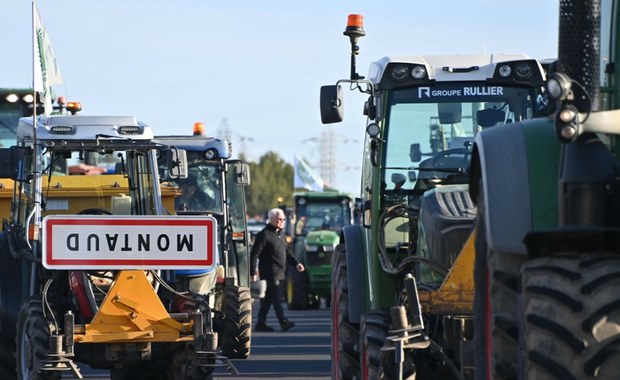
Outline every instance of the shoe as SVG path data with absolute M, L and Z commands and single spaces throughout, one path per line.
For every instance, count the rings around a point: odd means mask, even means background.
M 292 328 L 296 325 L 295 323 L 287 320 L 283 320 L 285 321 L 280 322 L 280 324 L 282 331 L 286 331 Z
M 255 326 L 254 330 L 258 332 L 273 332 L 274 330 L 273 328 L 267 325 L 263 322 L 257 322 Z

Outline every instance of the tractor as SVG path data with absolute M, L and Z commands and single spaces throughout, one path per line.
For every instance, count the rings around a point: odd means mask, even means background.
M 158 166 L 166 167 L 166 180 L 180 180 L 187 177 L 187 161 L 184 150 L 154 142 L 152 129 L 132 116 L 87 116 L 62 114 L 19 118 L 14 146 L 0 149 L 1 209 L 4 217 L 0 241 L 0 258 L 3 274 L 0 279 L 0 377 L 4 379 L 58 379 L 65 373 L 77 378 L 83 378 L 78 363 L 97 369 L 108 369 L 112 379 L 209 379 L 216 365 L 232 366 L 219 350 L 212 296 L 187 288 L 188 278 L 177 270 L 218 271 L 218 219 L 207 215 L 171 216 L 167 210 L 174 210 L 178 189 L 160 181 Z M 233 171 L 243 174 L 242 166 Z M 7 188 L 12 195 L 6 198 Z
M 249 186 L 249 169 L 248 165 L 232 158 L 232 148 L 229 141 L 205 136 L 203 123 L 195 123 L 193 136 L 156 136 L 156 142 L 186 151 L 188 178 L 171 180 L 169 184 L 175 188 L 193 192 L 194 200 L 189 201 L 184 194 L 175 199 L 174 214 L 179 215 L 207 215 L 216 218 L 218 227 L 218 251 L 221 274 L 213 273 L 215 280 L 204 292 L 212 292 L 215 331 L 221 336 L 221 349 L 224 355 L 232 359 L 246 359 L 250 356 L 251 335 L 252 301 L 250 292 L 248 247 L 250 238 L 247 232 L 244 187 Z M 201 277 L 209 272 L 202 269 L 176 270 L 176 275 L 182 275 L 188 278 Z M 167 165 L 160 166 L 164 178 Z
M 475 136 L 485 130 L 539 115 L 545 104 L 543 89 L 545 74 L 539 61 L 522 54 L 502 54 L 384 57 L 371 64 L 367 79 L 356 72 L 356 58 L 359 53 L 359 39 L 365 35 L 362 15 L 350 15 L 344 33 L 351 41 L 351 77 L 320 88 L 321 119 L 323 123 L 341 122 L 343 118 L 343 84 L 368 96 L 363 108 L 366 121 L 360 197 L 355 200 L 361 223 L 343 227 L 332 261 L 332 324 L 331 331 L 332 379 L 473 379 L 476 374 L 474 352 L 474 286 L 472 270 L 474 266 L 474 222 L 477 211 L 469 195 L 469 170 Z
M 292 266 L 287 268 L 286 287 L 287 306 L 291 310 L 318 309 L 323 297 L 326 307 L 331 307 L 331 267 L 332 257 L 339 240 L 339 233 L 344 226 L 352 224 L 353 197 L 348 194 L 333 190 L 325 190 L 320 192 L 308 191 L 294 193 L 295 226 L 293 233 L 293 242 L 296 256 L 299 262 L 303 263 L 306 269 L 304 272 L 299 272 Z
M 620 83 L 616 77 L 615 64 L 620 58 L 619 3 L 614 0 L 559 1 L 559 38 L 557 63 L 550 65 L 545 86 L 549 112 L 547 116 L 483 131 L 475 139 L 472 154 L 469 192 L 477 207 L 475 255 L 475 351 L 478 379 L 617 379 L 620 373 L 620 352 L 617 348 L 620 340 L 620 175 Z

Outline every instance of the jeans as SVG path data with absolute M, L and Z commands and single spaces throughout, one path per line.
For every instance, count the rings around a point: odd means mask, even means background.
M 261 322 L 264 323 L 270 308 L 273 304 L 273 308 L 279 322 L 281 323 L 286 320 L 282 306 L 282 300 L 281 281 L 277 280 L 266 279 L 267 288 L 266 289 L 266 293 L 264 298 L 260 299 L 260 306 L 259 308 L 257 322 Z

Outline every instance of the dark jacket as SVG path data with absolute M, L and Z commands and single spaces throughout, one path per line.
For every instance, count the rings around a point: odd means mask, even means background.
M 287 261 L 293 265 L 297 265 L 299 263 L 289 248 L 282 231 L 277 231 L 273 224 L 269 224 L 257 234 L 250 254 L 250 275 L 254 275 L 258 265 L 259 274 L 261 279 L 270 279 L 275 281 L 284 280 Z

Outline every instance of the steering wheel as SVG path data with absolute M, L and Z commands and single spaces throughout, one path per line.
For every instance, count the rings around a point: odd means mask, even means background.
M 429 166 L 431 167 L 438 168 L 461 167 L 465 167 L 468 161 L 471 154 L 471 150 L 464 148 L 456 148 L 454 149 L 450 149 L 438 152 L 430 159 Z M 462 156 L 462 161 L 459 162 L 460 157 L 454 157 L 456 156 Z
M 89 209 L 85 209 L 78 212 L 78 215 L 113 215 L 111 212 L 105 209 L 101 208 L 87 208 Z

